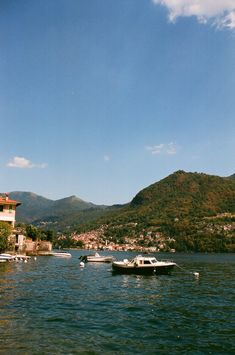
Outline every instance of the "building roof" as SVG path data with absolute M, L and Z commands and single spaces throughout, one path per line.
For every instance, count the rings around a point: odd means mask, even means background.
M 0 196 L 0 204 L 9 205 L 14 205 L 18 206 L 21 205 L 21 202 L 14 200 L 11 199 L 7 197 L 4 197 Z

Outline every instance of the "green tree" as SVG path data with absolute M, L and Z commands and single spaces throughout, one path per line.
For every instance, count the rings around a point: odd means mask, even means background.
M 39 229 L 32 225 L 27 225 L 26 228 L 26 233 L 27 237 L 31 238 L 34 241 L 38 239 L 40 239 L 41 233 Z
M 12 230 L 11 224 L 10 226 L 7 222 L 0 222 L 0 252 L 5 251 L 7 249 L 8 243 L 8 239 L 11 234 Z
M 55 238 L 55 232 L 52 230 L 45 230 L 41 232 L 41 239 L 44 240 L 48 241 L 53 242 Z

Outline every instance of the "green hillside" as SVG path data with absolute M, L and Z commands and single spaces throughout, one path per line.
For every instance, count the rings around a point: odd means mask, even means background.
M 150 223 L 158 222 L 160 220 L 172 220 L 176 218 L 190 218 L 188 219 L 207 217 L 226 212 L 235 213 L 235 180 L 233 177 L 225 178 L 199 173 L 187 173 L 183 171 L 178 171 L 165 178 L 145 188 L 138 193 L 129 204 L 125 205 L 109 206 L 98 206 L 74 196 L 54 201 L 35 194 L 30 192 L 10 192 L 11 198 L 21 201 L 22 205 L 17 210 L 17 221 L 30 223 L 44 219 L 47 220 L 57 220 L 62 222 L 63 226 L 79 223 L 93 221 L 97 219 L 99 224 L 101 215 L 103 220 L 107 220 L 110 224 L 122 221 L 126 222 L 140 220 Z
M 147 212 L 159 217 L 169 218 L 190 217 L 202 217 L 209 216 L 224 212 L 235 212 L 235 181 L 233 180 L 205 174 L 193 173 L 187 173 L 183 171 L 178 171 L 157 183 L 151 185 L 138 193 L 131 202 L 130 208 L 136 208 L 142 210 L 143 213 Z
M 235 251 L 235 180 L 221 177 L 195 173 L 187 173 L 183 171 L 178 171 L 164 179 L 140 191 L 133 199 L 130 204 L 117 211 L 110 212 L 100 219 L 98 224 L 107 224 L 106 235 L 107 239 L 117 240 L 126 243 L 127 240 L 138 240 L 142 245 L 153 246 L 160 243 L 164 244 L 164 251 L 174 247 L 179 251 L 196 251 L 219 252 Z
M 17 222 L 31 223 L 35 218 L 37 218 L 41 217 L 43 213 L 47 210 L 53 205 L 54 201 L 38 195 L 34 193 L 30 192 L 29 192 L 14 191 L 10 193 L 10 197 L 13 199 L 21 202 L 21 204 L 17 209 L 17 215 L 16 213 Z
M 76 196 L 72 196 L 54 201 L 43 197 L 31 192 L 20 192 L 16 191 L 10 193 L 10 197 L 23 203 L 17 209 L 17 222 L 29 223 L 33 223 L 40 220 L 53 221 L 61 222 L 64 227 L 68 223 L 73 223 L 83 211 L 88 210 L 103 210 L 106 206 L 98 206 L 92 203 L 84 201 Z
M 104 239 L 110 241 L 124 244 L 133 240 L 141 245 L 153 245 L 162 243 L 165 249 L 172 247 L 179 251 L 235 251 L 235 180 L 234 175 L 227 177 L 221 177 L 198 173 L 189 173 L 182 171 L 178 171 L 165 178 L 143 189 L 127 205 L 97 206 L 73 196 L 55 201 L 49 200 L 31 193 L 10 193 L 11 197 L 22 202 L 22 206 L 17 208 L 17 222 L 33 223 L 41 228 L 51 229 L 57 231 L 69 233 L 93 230 L 105 226 Z M 160 239 L 156 242 L 157 235 Z M 174 240 L 173 244 L 169 240 Z

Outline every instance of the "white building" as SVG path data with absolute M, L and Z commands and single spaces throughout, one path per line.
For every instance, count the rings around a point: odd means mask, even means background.
M 15 227 L 15 223 L 16 207 L 20 205 L 21 203 L 17 201 L 13 200 L 10 199 L 7 193 L 2 196 L 0 196 L 0 221 L 9 223 L 13 228 Z

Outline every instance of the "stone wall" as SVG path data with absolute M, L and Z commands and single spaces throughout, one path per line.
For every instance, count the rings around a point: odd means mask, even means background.
M 34 255 L 46 253 L 45 254 L 52 252 L 52 243 L 47 241 L 38 241 L 26 240 L 25 243 L 25 251 L 26 255 Z

